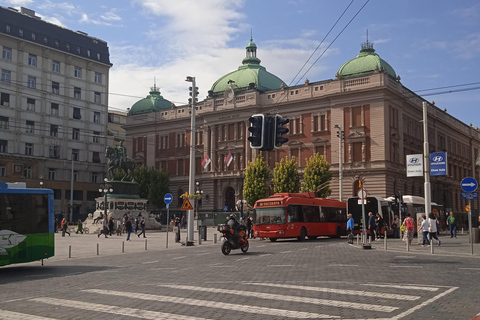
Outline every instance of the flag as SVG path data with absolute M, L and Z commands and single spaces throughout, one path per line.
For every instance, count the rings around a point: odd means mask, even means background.
M 230 152 L 229 152 L 225 160 L 227 167 L 228 167 L 233 160 L 233 158 Z
M 206 155 L 203 160 L 202 163 L 201 163 L 204 169 L 209 165 L 211 161 L 208 155 Z

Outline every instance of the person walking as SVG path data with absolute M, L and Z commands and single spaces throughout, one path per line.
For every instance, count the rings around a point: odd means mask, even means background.
M 372 242 L 375 241 L 375 234 L 376 226 L 375 217 L 372 212 L 369 212 L 368 215 L 369 216 L 368 225 L 370 233 L 370 238 Z M 368 234 L 367 237 L 368 239 Z
M 406 241 L 405 245 L 406 243 L 407 245 L 407 240 L 410 246 L 414 236 L 414 221 L 411 217 L 410 213 L 407 213 L 404 221 L 403 224 L 406 227 L 404 235 L 404 241 Z
M 54 232 L 57 233 L 58 233 L 58 220 L 55 216 L 54 223 Z
M 457 220 L 453 213 L 454 212 L 450 212 L 450 214 L 446 221 L 447 226 L 449 226 L 451 235 L 451 238 L 456 238 L 457 224 Z
M 392 222 L 392 227 L 391 225 L 393 232 L 393 237 L 395 238 L 399 238 L 399 220 L 398 215 L 394 215 L 394 218 Z
M 431 242 L 433 240 L 431 239 L 436 239 L 438 242 L 439 247 L 441 245 L 441 241 L 438 239 L 437 234 L 438 227 L 437 220 L 434 214 L 430 212 L 428 220 L 428 224 L 429 238 Z
M 79 219 L 78 221 L 76 234 L 80 233 L 83 234 L 83 224 L 81 220 Z
M 63 218 L 62 223 L 61 221 L 62 237 L 65 237 L 65 233 L 67 233 L 70 237 L 70 232 L 68 232 L 68 222 L 66 218 Z
M 118 218 L 116 222 L 116 232 L 117 236 L 121 236 L 122 234 L 123 226 L 121 218 Z
M 377 241 L 379 241 L 381 237 L 382 233 L 382 229 L 384 226 L 384 221 L 380 214 L 378 213 L 377 212 L 375 220 L 376 226 L 376 235 Z
M 113 217 L 110 217 L 108 221 L 108 232 L 110 236 L 113 236 L 114 228 L 114 224 L 115 226 L 114 222 Z
M 253 239 L 252 227 L 253 223 L 253 222 L 250 215 L 249 217 L 248 215 L 246 222 L 247 238 L 250 238 L 251 234 Z
M 127 239 L 125 240 L 130 241 L 130 236 L 132 232 L 133 225 L 132 224 L 131 218 L 129 217 L 125 225 L 126 230 L 127 234 Z
M 427 219 L 425 213 L 423 216 L 422 214 L 422 219 L 423 219 L 420 227 L 418 228 L 417 233 L 421 231 L 423 232 L 423 239 L 422 246 L 425 246 L 425 244 L 430 245 L 430 242 L 428 238 L 429 232 L 428 227 L 429 227 Z
M 104 234 L 106 239 L 107 237 L 108 239 L 107 233 L 108 235 L 108 219 L 106 216 L 103 221 L 103 228 L 98 235 L 99 238 L 101 234 Z
M 143 217 L 141 217 L 140 225 L 141 231 L 142 229 L 141 233 L 138 234 L 138 237 L 143 234 L 143 238 L 146 238 L 145 233 L 145 218 Z
M 349 244 L 353 244 L 354 234 L 354 220 L 352 214 L 349 213 L 347 216 L 347 226 L 348 242 Z

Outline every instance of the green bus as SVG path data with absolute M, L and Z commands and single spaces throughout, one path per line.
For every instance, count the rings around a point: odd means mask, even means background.
M 53 191 L 49 189 L 42 189 L 10 187 L 5 183 L 0 181 L 0 266 L 42 260 L 54 256 L 54 206 Z

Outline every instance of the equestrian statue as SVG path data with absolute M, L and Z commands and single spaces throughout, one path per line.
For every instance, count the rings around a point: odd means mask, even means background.
M 121 169 L 123 170 L 125 174 L 121 181 L 123 181 L 126 179 L 133 180 L 133 172 L 135 168 L 136 164 L 134 160 L 126 156 L 126 148 L 123 144 L 123 141 L 121 141 L 120 145 L 115 147 L 107 146 L 106 151 L 106 157 L 109 159 L 108 164 L 108 174 L 110 179 L 113 180 L 115 172 Z

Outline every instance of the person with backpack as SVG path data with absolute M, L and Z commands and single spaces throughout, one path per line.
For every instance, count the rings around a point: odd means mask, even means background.
M 453 212 L 450 212 L 450 214 L 446 221 L 447 226 L 449 226 L 451 235 L 451 238 L 456 238 L 457 223 L 457 219 L 454 216 Z
M 425 214 L 422 215 L 422 219 L 423 219 L 420 227 L 418 228 L 417 233 L 421 231 L 422 229 L 423 237 L 423 241 L 422 246 L 425 246 L 425 244 L 430 245 L 430 242 L 428 238 L 429 231 L 428 230 L 428 222 Z
M 405 221 L 404 219 L 403 225 L 405 225 L 404 241 L 409 242 L 408 243 L 410 246 L 414 236 L 414 222 L 412 218 L 411 217 L 410 213 L 407 213 L 406 216 Z
M 436 239 L 438 242 L 439 247 L 441 245 L 441 241 L 438 238 L 436 234 L 437 234 L 438 226 L 438 222 L 434 214 L 432 213 L 429 214 L 428 222 L 429 228 L 428 227 L 430 243 L 434 239 Z

